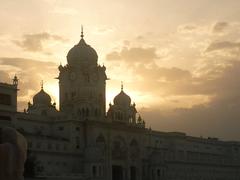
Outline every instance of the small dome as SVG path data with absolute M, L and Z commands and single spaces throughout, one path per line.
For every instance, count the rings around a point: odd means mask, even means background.
M 90 45 L 86 44 L 85 40 L 82 38 L 79 43 L 69 50 L 68 54 L 67 55 L 67 60 L 68 64 L 74 66 L 78 66 L 82 64 L 91 63 L 95 65 L 97 62 L 98 56 L 96 52 Z
M 51 105 L 51 98 L 43 89 L 43 87 L 33 98 L 33 104 L 38 104 Z
M 131 100 L 131 99 L 122 89 L 121 91 L 116 97 L 115 95 L 114 102 L 115 105 L 124 106 L 130 106 Z

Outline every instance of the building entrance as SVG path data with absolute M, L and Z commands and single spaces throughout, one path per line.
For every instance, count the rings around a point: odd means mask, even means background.
M 130 180 L 136 180 L 136 167 L 132 166 L 130 168 Z
M 121 166 L 117 165 L 113 165 L 112 168 L 112 180 L 123 180 L 123 168 Z

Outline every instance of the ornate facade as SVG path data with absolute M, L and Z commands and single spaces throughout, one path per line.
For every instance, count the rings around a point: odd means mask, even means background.
M 51 97 L 45 92 L 43 86 L 39 91 L 28 104 L 27 110 L 23 112 L 16 112 L 17 78 L 15 77 L 13 81 L 13 85 L 0 83 L 0 121 L 2 125 L 10 125 L 21 131 L 27 137 L 29 150 L 38 160 L 36 170 L 38 176 L 51 178 L 55 177 L 98 180 L 198 180 L 240 180 L 240 142 L 221 141 L 214 138 L 201 138 L 188 136 L 184 133 L 172 132 L 160 132 L 145 128 L 145 121 L 137 114 L 136 105 L 131 103 L 131 99 L 124 91 L 122 86 L 119 94 L 113 99 L 113 104 L 109 104 L 109 108 L 106 113 L 105 88 L 107 77 L 105 73 L 106 68 L 97 64 L 98 56 L 95 50 L 85 42 L 82 33 L 80 42 L 71 49 L 67 55 L 67 65 L 58 67 L 59 71 L 60 110 L 55 109 L 56 104 L 51 102 Z

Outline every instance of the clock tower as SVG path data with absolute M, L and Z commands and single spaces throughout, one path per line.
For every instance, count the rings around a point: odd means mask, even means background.
M 102 119 L 105 115 L 106 110 L 105 107 L 105 83 L 107 78 L 105 72 L 106 68 L 97 64 L 98 56 L 95 50 L 89 45 L 85 41 L 83 37 L 83 31 L 81 34 L 81 39 L 79 43 L 69 50 L 67 57 L 67 65 L 64 66 L 60 65 L 59 68 L 59 77 L 60 105 L 60 111 L 73 115 L 82 119 Z

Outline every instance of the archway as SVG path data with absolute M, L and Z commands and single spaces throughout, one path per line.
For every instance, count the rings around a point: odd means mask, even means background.
M 137 175 L 136 168 L 135 166 L 131 166 L 130 169 L 130 180 L 136 180 Z
M 123 180 L 123 170 L 122 166 L 118 165 L 113 165 L 112 168 L 112 180 Z

